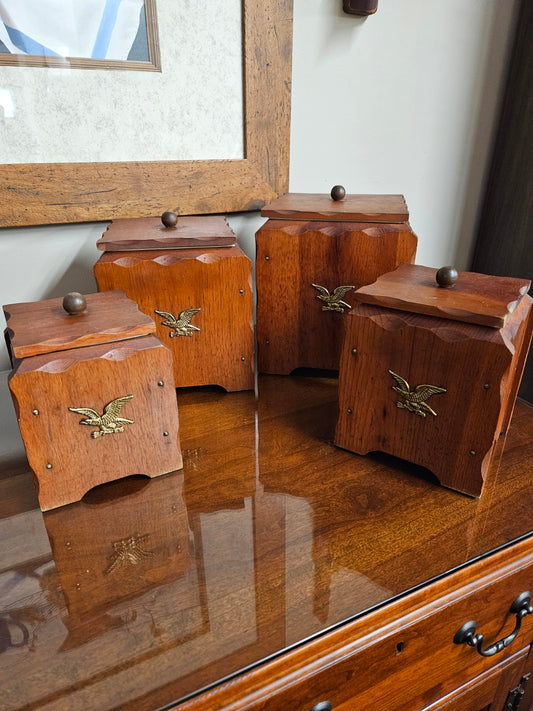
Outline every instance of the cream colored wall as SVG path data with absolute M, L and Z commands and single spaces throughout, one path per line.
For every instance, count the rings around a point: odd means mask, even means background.
M 460 268 L 467 268 L 475 226 L 516 5 L 513 0 L 380 0 L 376 15 L 363 19 L 343 14 L 341 0 L 294 0 L 294 40 L 290 190 L 296 192 L 328 192 L 333 184 L 342 183 L 350 193 L 404 193 L 410 210 L 412 226 L 419 236 L 418 263 L 435 266 L 453 262 Z M 37 300 L 76 290 L 87 293 L 96 290 L 91 268 L 99 256 L 94 244 L 105 228 L 105 223 L 80 225 L 8 229 L 0 231 L 0 304 Z M 253 258 L 255 231 L 263 221 L 256 213 L 229 217 L 245 251 Z M 0 352 L 0 370 L 10 367 L 4 347 Z

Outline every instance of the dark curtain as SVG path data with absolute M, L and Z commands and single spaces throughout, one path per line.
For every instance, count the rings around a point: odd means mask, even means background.
M 488 180 L 481 211 L 471 270 L 489 274 L 533 279 L 533 144 L 531 138 L 533 123 L 533 1 L 522 0 L 511 54 L 498 129 L 496 135 Z M 533 404 L 533 353 L 530 353 L 524 374 L 519 396 Z

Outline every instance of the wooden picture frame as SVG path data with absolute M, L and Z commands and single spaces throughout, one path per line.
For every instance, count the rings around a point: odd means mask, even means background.
M 243 0 L 243 30 L 244 158 L 232 160 L 198 160 L 153 162 L 10 164 L 0 167 L 0 227 L 97 221 L 126 217 L 156 216 L 169 209 L 185 214 L 230 213 L 260 209 L 265 203 L 288 190 L 292 48 L 292 0 Z

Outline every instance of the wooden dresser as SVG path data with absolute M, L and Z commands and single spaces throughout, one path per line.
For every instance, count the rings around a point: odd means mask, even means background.
M 533 681 L 525 685 L 533 669 L 533 614 L 524 614 L 518 634 L 510 641 L 517 617 L 510 609 L 517 596 L 533 589 L 533 409 L 518 401 L 503 456 L 496 456 L 480 500 L 441 487 L 428 472 L 381 453 L 360 457 L 332 445 L 337 411 L 337 380 L 301 373 L 290 376 L 259 376 L 257 392 L 226 393 L 216 387 L 178 390 L 183 470 L 152 479 L 134 477 L 94 489 L 81 502 L 42 514 L 3 377 L 0 416 L 0 708 L 57 711 L 132 709 L 295 711 L 500 711 L 533 709 Z M 453 643 L 458 628 L 471 620 L 483 636 L 482 651 L 505 639 L 502 651 L 486 657 L 466 644 Z

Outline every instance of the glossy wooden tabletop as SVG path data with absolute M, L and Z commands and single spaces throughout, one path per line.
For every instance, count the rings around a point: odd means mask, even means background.
M 39 507 L 3 375 L 0 418 L 0 708 L 61 710 L 156 709 L 186 697 L 428 582 L 435 578 L 528 534 L 532 530 L 533 409 L 518 403 L 499 469 L 490 473 L 481 499 L 472 499 L 439 486 L 431 474 L 380 453 L 362 457 L 334 447 L 332 441 L 337 411 L 337 380 L 306 375 L 259 377 L 258 392 L 227 393 L 213 387 L 178 391 L 184 469 L 152 480 L 137 476 L 92 490 L 82 502 L 42 514 Z

